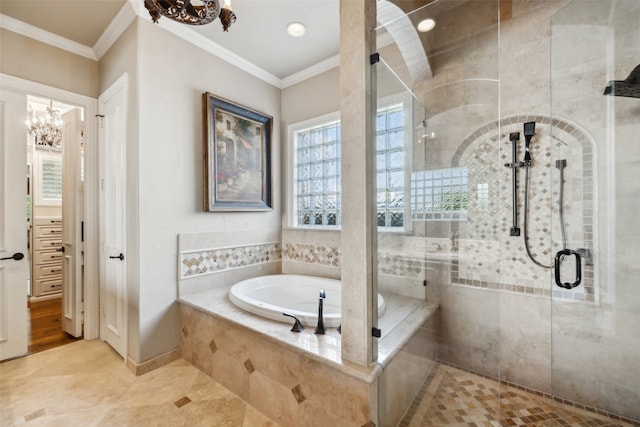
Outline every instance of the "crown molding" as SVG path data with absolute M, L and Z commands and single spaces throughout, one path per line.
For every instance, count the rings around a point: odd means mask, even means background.
M 184 40 L 229 63 L 254 76 L 278 88 L 281 88 L 281 80 L 277 77 L 245 59 L 207 38 L 201 34 L 191 29 L 186 25 L 178 23 L 169 19 L 163 19 L 158 21 L 159 26 Z M 150 17 L 144 17 L 147 21 L 151 22 Z
M 136 5 L 131 1 L 126 1 L 117 14 L 107 27 L 93 47 L 95 54 L 98 59 L 101 59 L 102 57 L 117 40 L 133 21 L 137 15 L 136 10 Z
M 42 29 L 23 22 L 8 16 L 0 14 L 0 27 L 27 37 L 67 51 L 93 60 L 99 60 L 93 49 L 84 45 L 60 36 L 54 34 Z
M 123 6 L 92 48 L 46 31 L 8 16 L 0 14 L 0 27 L 47 44 L 93 60 L 99 60 L 117 40 L 136 17 L 140 17 L 150 22 L 150 18 L 138 0 L 128 0 Z M 157 25 L 184 40 L 229 63 L 267 83 L 281 89 L 291 86 L 339 66 L 340 59 L 338 54 L 291 75 L 281 79 L 258 66 L 216 43 L 188 27 L 167 19 L 162 19 Z
M 334 68 L 338 67 L 340 64 L 340 54 L 331 57 L 309 67 L 293 74 L 282 79 L 280 84 L 280 88 L 283 89 L 296 84 Z

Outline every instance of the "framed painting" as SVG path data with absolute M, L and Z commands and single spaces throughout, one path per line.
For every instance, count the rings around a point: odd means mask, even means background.
M 203 94 L 204 126 L 204 211 L 259 211 L 272 209 L 271 169 L 271 151 L 272 117 L 266 115 L 215 96 L 210 93 Z

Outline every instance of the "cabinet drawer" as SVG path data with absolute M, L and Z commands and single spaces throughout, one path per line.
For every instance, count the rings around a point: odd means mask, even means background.
M 34 229 L 34 237 L 37 239 L 42 238 L 57 237 L 62 236 L 62 225 L 58 225 L 56 226 L 36 226 Z
M 33 221 L 34 225 L 37 226 L 62 226 L 62 219 L 59 217 L 35 217 Z
M 57 249 L 62 246 L 62 240 L 60 236 L 55 237 L 57 238 L 49 239 L 35 239 L 34 244 L 34 249 L 37 251 L 44 250 Z
M 55 293 L 61 292 L 62 288 L 62 278 L 58 278 L 59 279 L 37 280 L 35 282 L 34 290 L 35 292 L 35 296 L 40 296 Z
M 35 265 L 39 265 L 45 263 L 51 264 L 56 262 L 61 263 L 62 257 L 62 252 L 58 252 L 55 250 L 48 250 L 44 251 L 34 251 L 34 261 Z
M 36 266 L 34 270 L 34 279 L 37 280 L 56 279 L 61 278 L 62 274 L 62 263 L 55 263 L 57 264 L 40 265 Z

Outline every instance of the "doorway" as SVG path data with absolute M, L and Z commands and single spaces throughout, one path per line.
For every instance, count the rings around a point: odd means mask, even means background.
M 35 278 L 30 268 L 35 259 L 29 255 L 36 247 L 30 242 L 31 224 L 25 220 L 25 200 L 30 209 L 36 201 L 31 187 L 38 184 L 31 170 L 27 169 L 27 134 L 25 122 L 28 117 L 29 107 L 28 98 L 35 97 L 53 100 L 53 108 L 57 102 L 73 106 L 72 114 L 61 117 L 65 127 L 73 128 L 68 135 L 83 133 L 84 141 L 84 155 L 73 158 L 83 165 L 72 169 L 77 176 L 83 174 L 82 185 L 70 185 L 72 197 L 81 190 L 80 202 L 71 204 L 75 207 L 72 215 L 62 215 L 61 221 L 69 220 L 75 216 L 84 218 L 84 222 L 72 220 L 73 226 L 49 222 L 49 229 L 61 226 L 63 230 L 71 230 L 77 239 L 62 234 L 60 241 L 62 268 L 75 272 L 76 281 L 75 292 L 61 293 L 74 298 L 58 300 L 62 310 L 59 321 L 66 329 L 70 320 L 82 326 L 73 334 L 88 340 L 99 338 L 98 238 L 97 177 L 97 148 L 96 115 L 97 99 L 8 75 L 0 74 L 0 145 L 4 154 L 1 159 L 4 180 L 17 185 L 3 185 L 0 194 L 0 283 L 0 360 L 19 357 L 28 353 L 28 295 L 35 285 Z M 71 284 L 69 280 L 74 275 L 62 274 L 62 288 Z M 34 212 L 28 211 L 29 218 L 35 221 Z M 82 314 L 84 322 L 77 322 Z
M 82 337 L 82 311 L 84 280 L 83 250 L 84 196 L 84 109 L 52 99 L 27 95 L 26 127 L 27 137 L 27 188 L 26 213 L 28 225 L 27 236 L 29 268 L 28 293 L 29 325 L 28 354 L 38 352 L 74 341 Z

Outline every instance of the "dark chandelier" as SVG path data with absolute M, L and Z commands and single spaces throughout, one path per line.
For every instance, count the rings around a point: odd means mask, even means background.
M 210 23 L 219 17 L 224 31 L 228 31 L 228 29 L 236 20 L 236 15 L 232 10 L 230 4 L 230 0 L 225 0 L 225 5 L 220 9 L 219 0 L 145 0 L 144 5 L 149 12 L 154 23 L 157 23 L 161 15 L 178 22 L 191 25 L 202 25 Z

